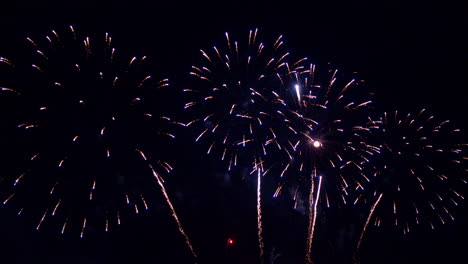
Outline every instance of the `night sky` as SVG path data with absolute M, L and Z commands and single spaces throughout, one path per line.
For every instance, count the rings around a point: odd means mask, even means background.
M 422 1 L 377 3 L 360 1 L 279 1 L 198 1 L 182 2 L 134 1 L 98 4 L 91 2 L 52 3 L 48 1 L 0 3 L 0 58 L 21 51 L 20 46 L 27 36 L 41 36 L 53 29 L 62 29 L 72 25 L 80 32 L 103 35 L 106 31 L 113 37 L 113 47 L 128 56 L 148 56 L 155 76 L 169 78 L 171 90 L 157 105 L 179 118 L 187 121 L 181 90 L 191 86 L 189 75 L 190 67 L 200 61 L 199 49 L 223 44 L 224 32 L 230 32 L 232 36 L 245 37 L 250 29 L 258 28 L 262 34 L 274 37 L 282 34 L 289 51 L 319 64 L 331 63 L 338 68 L 357 73 L 374 92 L 379 110 L 417 111 L 425 107 L 443 119 L 449 119 L 461 129 L 467 131 L 466 108 L 467 66 L 466 9 L 459 3 Z M 199 257 L 197 263 L 258 263 L 255 199 L 255 179 L 241 180 L 242 168 L 226 174 L 226 164 L 205 154 L 206 146 L 194 142 L 196 135 L 188 129 L 176 128 L 176 139 L 161 147 L 174 169 L 166 178 L 165 186 L 183 226 Z M 148 212 L 128 216 L 122 224 L 106 233 L 98 229 L 90 229 L 82 239 L 76 231 L 60 235 L 59 229 L 47 226 L 36 231 L 37 219 L 16 215 L 17 209 L 0 204 L 0 263 L 195 263 L 157 186 L 155 184 L 152 206 Z M 370 228 L 364 238 L 360 253 L 361 263 L 463 263 L 468 245 L 468 216 L 466 203 L 460 205 L 454 213 L 456 219 L 434 230 L 421 228 L 404 236 L 390 228 Z M 304 263 L 304 255 L 307 219 L 302 210 L 294 210 L 290 197 L 271 198 L 272 183 L 266 183 L 264 200 L 264 240 L 267 253 L 281 254 L 274 262 L 267 259 L 266 263 Z M 326 211 L 319 216 L 312 252 L 315 263 L 352 263 L 352 256 L 366 215 L 347 209 Z M 11 166 L 0 161 L 0 169 Z M 233 239 L 234 244 L 228 245 L 228 239 Z M 0 131 L 3 138 L 9 133 Z M 0 192 L 0 201 L 6 197 Z M 0 117 L 9 116 L 3 112 Z M 3 152 L 0 157 L 9 156 Z

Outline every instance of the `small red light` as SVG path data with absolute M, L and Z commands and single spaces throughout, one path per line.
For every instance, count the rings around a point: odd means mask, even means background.
M 228 240 L 228 244 L 232 245 L 233 243 L 234 245 L 234 241 L 233 240 L 229 238 Z

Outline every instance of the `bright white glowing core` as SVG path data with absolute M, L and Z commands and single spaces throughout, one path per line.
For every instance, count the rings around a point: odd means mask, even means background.
M 313 142 L 313 146 L 316 148 L 318 148 L 322 146 L 322 143 L 319 141 L 317 140 Z
M 299 103 L 301 100 L 300 91 L 300 87 L 297 83 L 295 86 L 295 89 L 298 101 Z

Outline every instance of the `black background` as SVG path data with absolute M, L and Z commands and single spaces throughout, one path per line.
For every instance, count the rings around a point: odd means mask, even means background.
M 129 54 L 148 55 L 154 63 L 156 71 L 162 76 L 169 76 L 174 89 L 183 88 L 191 64 L 199 59 L 199 49 L 221 42 L 225 32 L 231 32 L 233 36 L 241 36 L 257 26 L 264 34 L 278 35 L 283 34 L 288 47 L 295 53 L 321 63 L 331 61 L 340 68 L 357 72 L 376 93 L 376 99 L 383 109 L 416 110 L 425 106 L 443 118 L 449 118 L 466 130 L 466 107 L 467 69 L 466 10 L 461 3 L 420 1 L 397 2 L 329 1 L 226 1 L 161 2 L 155 1 L 101 2 L 57 2 L 37 1 L 0 4 L 0 53 L 14 49 L 16 44 L 31 34 L 39 35 L 52 29 L 72 25 L 82 32 L 109 32 L 113 37 L 115 46 Z M 182 132 L 168 156 L 174 159 L 175 172 L 166 184 L 183 224 L 201 258 L 199 263 L 256 263 L 255 196 L 253 183 L 242 183 L 234 177 L 229 182 L 223 177 L 224 167 L 202 153 L 188 136 Z M 191 263 L 190 255 L 166 208 L 162 206 L 153 212 L 130 220 L 119 229 L 109 233 L 95 232 L 82 239 L 70 235 L 61 236 L 47 230 L 36 231 L 31 222 L 0 207 L 0 263 Z M 435 230 L 418 231 L 405 236 L 383 229 L 371 229 L 363 242 L 362 263 L 464 263 L 468 241 L 466 205 L 461 205 L 456 221 Z M 291 209 L 285 198 L 276 204 L 266 200 L 265 208 L 282 208 L 265 214 L 265 240 L 269 250 L 274 244 L 284 256 L 275 263 L 301 263 L 305 230 L 305 217 Z M 334 227 L 342 219 L 350 218 L 353 214 L 339 213 L 319 222 L 317 237 L 313 251 L 317 263 L 348 263 L 356 243 Z M 234 238 L 235 246 L 226 247 L 226 238 Z M 362 218 L 350 225 L 352 230 L 364 222 Z M 356 239 L 358 231 L 349 233 Z

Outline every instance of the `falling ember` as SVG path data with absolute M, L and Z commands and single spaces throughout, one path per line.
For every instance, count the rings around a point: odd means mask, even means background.
M 50 194 L 53 194 L 58 183 L 57 181 L 51 189 Z
M 87 219 L 85 217 L 84 219 L 81 232 L 80 234 L 80 238 L 83 238 L 84 234 L 84 231 L 86 227 L 86 223 Z
M 51 215 L 54 216 L 56 212 L 56 211 L 58 208 L 61 202 L 61 200 L 60 198 L 56 204 L 56 206 L 55 206 L 53 211 Z
M 20 175 L 15 181 L 13 185 L 16 186 L 21 179 L 27 174 L 25 173 L 24 173 Z
M 215 143 L 214 141 L 210 146 L 207 151 L 207 154 L 211 154 L 210 153 Z
M 145 210 L 148 210 L 149 209 L 145 199 L 144 198 L 140 193 L 140 195 L 141 199 L 145 208 Z
M 48 209 L 46 209 L 38 224 L 36 228 L 36 230 L 40 230 L 39 229 L 45 218 L 48 211 Z
M 65 229 L 68 221 L 68 217 L 64 222 L 64 223 L 61 230 L 61 234 L 64 234 Z
M 8 204 L 8 201 L 16 194 L 14 193 L 12 194 L 3 201 L 4 206 L 7 202 Z

